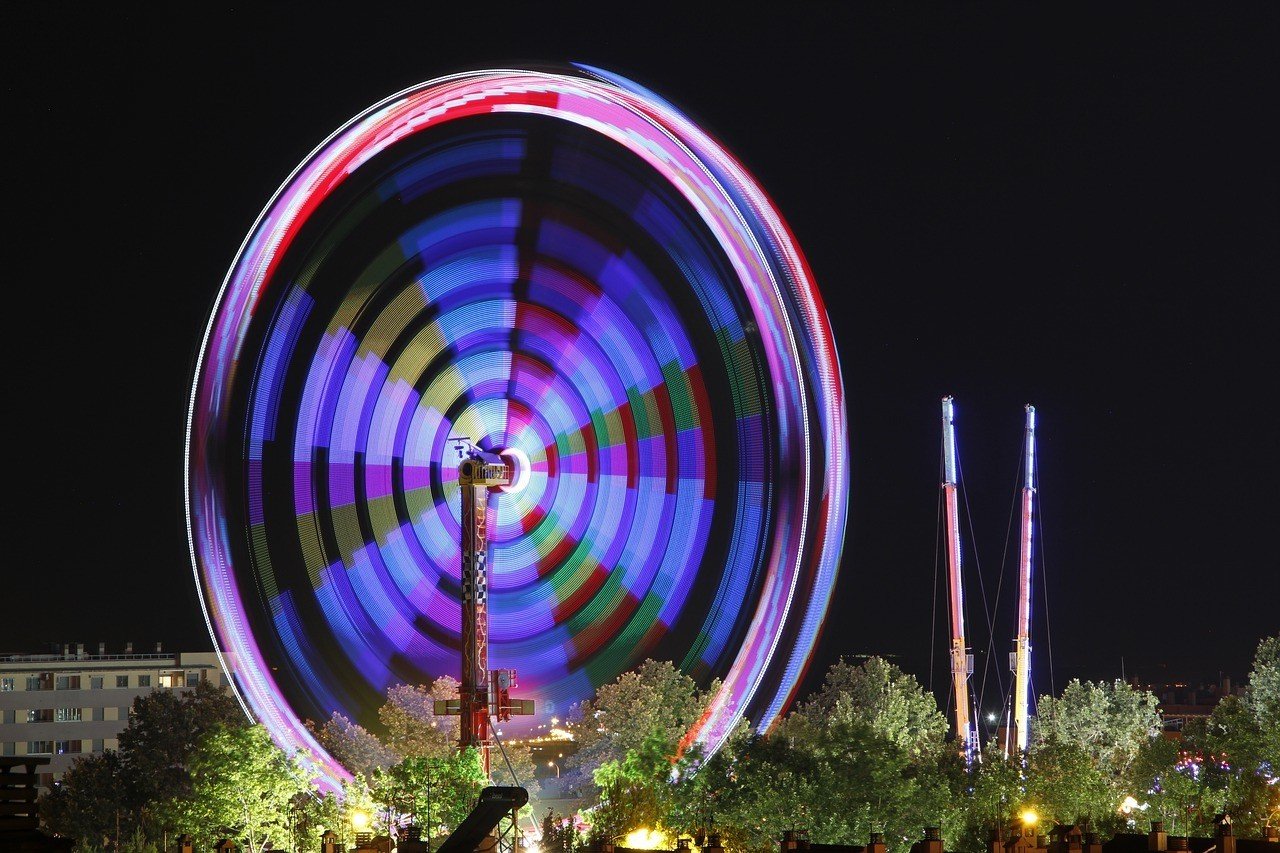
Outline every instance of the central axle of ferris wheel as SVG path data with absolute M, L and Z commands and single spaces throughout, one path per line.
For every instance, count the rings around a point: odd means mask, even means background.
M 488 670 L 488 503 L 491 491 L 518 491 L 528 479 L 528 461 L 520 451 L 514 449 L 498 453 L 482 451 L 463 437 L 455 446 L 459 453 L 458 478 L 461 494 L 461 574 L 462 596 L 461 646 L 461 675 L 458 701 L 436 702 L 436 713 L 460 715 L 460 749 L 474 747 L 480 751 L 486 777 L 490 776 L 490 722 L 509 720 L 512 714 L 533 714 L 532 700 L 512 700 L 508 692 L 516 686 L 516 670 L 510 669 Z

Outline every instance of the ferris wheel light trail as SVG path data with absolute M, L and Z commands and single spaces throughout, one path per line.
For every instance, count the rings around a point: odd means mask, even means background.
M 786 709 L 810 658 L 835 585 L 847 505 L 848 469 L 842 379 L 825 308 L 795 239 L 767 196 L 731 154 L 670 104 L 642 87 L 602 70 L 580 66 L 557 73 L 504 69 L 452 75 L 411 87 L 367 109 L 326 139 L 292 172 L 257 219 L 226 276 L 200 350 L 188 419 L 185 485 L 191 558 L 207 620 L 242 703 L 285 748 L 307 747 L 328 784 L 346 776 L 303 724 L 337 713 L 369 721 L 388 687 L 456 673 L 463 643 L 462 464 L 449 462 L 449 437 L 464 434 L 513 472 L 510 481 L 479 489 L 494 506 L 485 529 L 494 557 L 487 593 L 488 655 L 499 669 L 515 668 L 542 713 L 561 715 L 646 657 L 670 660 L 703 684 L 721 680 L 712 702 L 686 737 L 715 749 L 741 717 L 766 728 Z

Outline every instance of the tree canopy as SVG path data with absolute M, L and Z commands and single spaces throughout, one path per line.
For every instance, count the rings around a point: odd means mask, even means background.
M 240 840 L 246 853 L 258 853 L 293 841 L 294 800 L 311 792 L 311 777 L 305 772 L 299 756 L 287 756 L 273 744 L 265 728 L 261 725 L 233 727 L 222 726 L 209 731 L 201 740 L 188 760 L 193 784 L 190 795 L 173 795 L 161 805 L 170 825 L 180 827 L 196 839 L 200 848 L 207 849 L 222 836 Z
M 1160 733 L 1162 727 L 1156 697 L 1148 691 L 1137 689 L 1124 682 L 1083 682 L 1074 678 L 1059 697 L 1043 696 L 1038 700 L 1037 714 L 1032 731 L 1033 751 L 1052 743 L 1073 745 L 1085 751 L 1097 766 L 1114 780 L 1123 777 L 1143 746 Z
M 1229 811 L 1241 835 L 1256 834 L 1272 814 L 1280 756 L 1280 637 L 1259 643 L 1247 689 L 1223 698 L 1209 718 L 1185 725 L 1176 741 L 1164 736 L 1154 695 L 1121 682 L 1072 682 L 1057 696 L 1042 696 L 1027 755 L 1006 757 L 989 745 L 978 764 L 967 769 L 946 737 L 948 725 L 935 700 L 912 676 L 880 658 L 834 664 L 820 690 L 767 733 L 754 732 L 744 719 L 714 756 L 684 742 L 717 686 L 703 688 L 668 662 L 647 661 L 600 688 L 568 725 L 577 742 L 563 774 L 575 773 L 590 829 L 603 841 L 643 827 L 697 838 L 716 831 L 732 849 L 753 853 L 774 850 L 783 830 L 804 829 L 818 843 L 864 843 L 872 833 L 883 833 L 891 851 L 907 851 L 925 826 L 941 826 L 946 849 L 984 850 L 989 830 L 1008 825 L 1029 805 L 1046 821 L 1078 824 L 1104 834 L 1126 823 L 1158 817 L 1177 834 L 1211 834 L 1214 814 Z M 357 809 L 375 816 L 377 832 L 413 819 L 429 838 L 441 838 L 463 820 L 483 782 L 479 754 L 456 750 L 456 719 L 435 717 L 434 700 L 456 696 L 457 682 L 443 678 L 432 684 L 392 686 L 371 731 L 336 713 L 315 731 L 322 744 L 356 774 L 337 797 L 314 792 L 299 756 L 286 756 L 259 726 L 251 726 L 232 699 L 208 684 L 189 692 L 157 691 L 136 701 L 118 751 L 83 757 L 39 803 L 46 828 L 94 847 L 118 843 L 144 849 L 177 832 L 191 832 L 206 847 L 216 837 L 231 836 L 249 853 L 280 846 L 308 847 L 324 826 L 349 839 L 350 818 Z M 514 775 L 497 750 L 492 757 L 494 782 L 537 788 L 529 745 L 507 744 Z M 569 853 L 576 821 L 548 816 L 551 847 Z

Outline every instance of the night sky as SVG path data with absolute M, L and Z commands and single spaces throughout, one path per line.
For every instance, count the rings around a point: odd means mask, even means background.
M 939 397 L 954 393 L 965 483 L 987 595 L 994 598 L 1015 494 L 1025 402 L 1040 411 L 1043 582 L 1036 603 L 1037 692 L 1055 682 L 1136 674 L 1147 680 L 1245 675 L 1257 640 L 1280 629 L 1280 427 L 1276 377 L 1280 266 L 1279 12 L 1273 7 L 1148 7 L 1119 15 L 1107 6 L 1022 9 L 790 3 L 757 17 L 636 5 L 626 16 L 591 7 L 554 12 L 426 3 L 395 11 L 364 3 L 310 10 L 189 13 L 4 11 L 8 324 L 7 441 L 10 466 L 0 651 L 41 651 L 47 642 L 209 648 L 187 555 L 182 498 L 183 429 L 197 346 L 222 277 L 255 216 L 283 178 L 326 134 L 366 106 L 403 87 L 459 69 L 579 60 L 621 72 L 677 103 L 734 151 L 774 198 L 807 254 L 829 309 L 845 375 L 852 451 L 852 491 L 842 573 L 808 686 L 841 654 L 884 653 L 928 684 L 938 512 Z M 1011 537 L 993 649 L 1001 671 L 1011 645 L 1017 544 Z M 975 569 L 970 576 L 970 626 L 980 671 L 989 644 Z M 932 638 L 935 688 L 945 689 L 945 625 Z

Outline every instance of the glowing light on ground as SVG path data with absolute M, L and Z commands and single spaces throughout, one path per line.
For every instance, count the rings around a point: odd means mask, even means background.
M 644 828 L 640 828 L 631 832 L 624 837 L 622 846 L 632 849 L 643 850 L 669 850 L 674 846 L 671 838 L 661 830 Z

